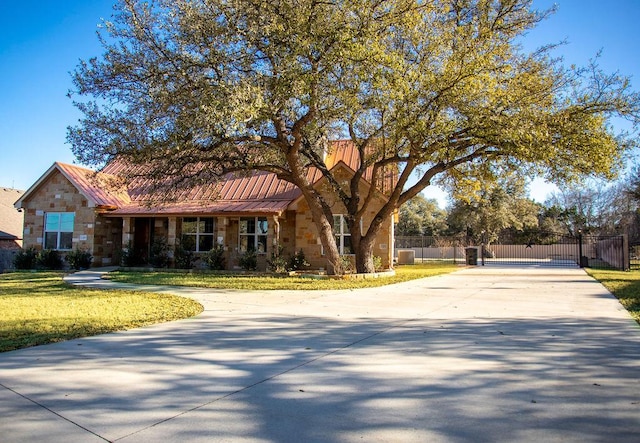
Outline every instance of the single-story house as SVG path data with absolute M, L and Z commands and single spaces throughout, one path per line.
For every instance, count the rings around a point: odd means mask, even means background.
M 23 238 L 23 221 L 24 219 L 22 211 L 16 210 L 14 203 L 23 195 L 24 191 L 2 187 L 0 190 L 0 249 L 21 249 Z
M 150 205 L 153 199 L 148 182 L 141 178 L 129 182 L 126 188 L 117 189 L 109 184 L 117 181 L 130 165 L 115 159 L 99 172 L 73 165 L 55 162 L 24 194 L 14 205 L 24 211 L 24 248 L 55 249 L 63 252 L 78 249 L 90 251 L 94 258 L 93 266 L 119 265 L 122 250 L 135 251 L 144 261 L 149 259 L 154 242 L 161 240 L 168 248 L 170 257 L 177 244 L 194 251 L 196 256 L 204 254 L 216 245 L 223 245 L 227 269 L 239 268 L 239 258 L 249 249 L 258 254 L 258 269 L 264 270 L 271 255 L 281 246 L 286 257 L 301 250 L 313 269 L 326 268 L 327 264 L 310 211 L 299 189 L 271 173 L 257 171 L 250 174 L 228 174 L 220 181 L 181 189 L 172 201 Z M 324 162 L 339 177 L 351 177 L 359 161 L 352 143 L 348 141 L 333 142 Z M 374 255 L 381 257 L 383 266 L 391 267 L 393 254 L 393 221 L 391 217 L 385 221 L 374 250 Z M 337 201 L 334 207 L 335 234 L 341 254 L 350 254 L 350 236 L 343 219 L 344 210 Z M 376 203 L 363 220 L 363 225 L 369 223 L 378 208 L 386 201 L 385 189 L 376 190 Z M 311 182 L 321 191 L 326 184 L 319 171 L 310 171 Z M 371 176 L 371 170 L 361 181 L 362 190 L 369 189 Z

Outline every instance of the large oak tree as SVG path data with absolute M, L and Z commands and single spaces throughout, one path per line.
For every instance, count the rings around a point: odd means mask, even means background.
M 511 168 L 561 181 L 582 174 L 610 175 L 633 139 L 613 132 L 608 119 L 617 115 L 638 122 L 640 99 L 623 76 L 602 74 L 595 64 L 584 69 L 567 68 L 551 56 L 552 45 L 527 54 L 519 43 L 550 11 L 535 11 L 530 0 L 163 0 L 147 2 L 121 0 L 101 36 L 105 51 L 102 56 L 80 63 L 74 72 L 74 98 L 84 117 L 67 135 L 75 154 L 85 164 L 100 165 L 119 155 L 135 163 L 153 163 L 152 177 L 180 185 L 190 181 L 213 180 L 227 172 L 257 169 L 271 172 L 299 187 L 310 208 L 332 272 L 342 273 L 332 229 L 332 208 L 308 180 L 307 169 L 316 168 L 326 177 L 335 201 L 343 202 L 359 272 L 373 272 L 372 244 L 383 223 L 398 208 L 434 181 L 461 187 L 492 178 L 498 171 Z M 335 138 L 350 138 L 357 147 L 361 163 L 350 182 L 335 177 L 324 162 L 324 153 Z M 388 200 L 362 232 L 360 220 L 374 198 L 375 189 L 358 186 L 368 167 L 373 169 L 372 183 L 378 183 L 389 170 L 398 172 L 396 186 L 385 190 Z

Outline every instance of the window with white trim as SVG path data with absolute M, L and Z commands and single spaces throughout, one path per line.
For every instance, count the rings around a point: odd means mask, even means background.
M 353 254 L 352 246 L 351 241 L 351 234 L 348 227 L 346 220 L 343 214 L 334 214 L 333 219 L 333 232 L 335 237 L 338 250 L 341 255 L 349 254 Z
M 75 216 L 75 212 L 50 212 L 45 214 L 44 241 L 44 249 L 66 250 L 70 250 L 73 248 L 72 244 Z
M 211 250 L 214 244 L 215 222 L 213 217 L 186 217 L 182 219 L 182 247 L 186 250 L 198 252 L 206 252 Z
M 255 251 L 258 253 L 266 253 L 267 245 L 268 223 L 266 217 L 241 217 L 239 223 L 239 252 L 245 252 L 251 250 Z

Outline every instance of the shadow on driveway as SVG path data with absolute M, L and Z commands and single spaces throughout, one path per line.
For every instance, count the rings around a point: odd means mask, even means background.
M 348 291 L 315 296 L 311 302 L 299 297 L 277 306 L 264 299 L 262 304 L 233 309 L 210 302 L 206 313 L 196 318 L 134 330 L 0 354 L 0 424 L 4 441 L 170 441 L 345 442 L 349 441 L 482 442 L 509 441 L 636 442 L 640 425 L 640 329 L 628 316 L 620 315 L 616 301 L 592 280 L 569 275 L 566 280 L 549 276 L 479 276 L 482 271 L 462 272 L 374 291 Z M 579 294 L 565 294 L 578 283 L 588 289 Z M 591 307 L 581 312 L 581 303 Z

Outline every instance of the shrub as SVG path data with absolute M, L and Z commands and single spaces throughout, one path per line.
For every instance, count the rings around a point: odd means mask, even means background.
M 378 272 L 382 270 L 382 258 L 378 256 L 373 256 L 373 263 L 375 271 Z
M 37 254 L 37 250 L 35 248 L 21 249 L 16 255 L 14 259 L 14 268 L 21 270 L 26 270 L 35 269 L 36 265 Z
M 64 265 L 63 259 L 60 254 L 57 250 L 50 249 L 46 249 L 41 251 L 37 254 L 36 261 L 36 267 L 49 270 L 58 270 L 63 269 Z
M 85 250 L 80 250 L 78 247 L 77 249 L 68 253 L 65 258 L 71 269 L 78 269 L 76 270 L 84 269 L 88 269 L 91 265 L 93 257 L 89 251 Z
M 196 260 L 195 253 L 189 246 L 185 241 L 178 241 L 175 248 L 174 252 L 175 262 L 175 267 L 179 269 L 189 269 L 193 268 Z
M 349 274 L 354 272 L 354 268 L 352 260 L 350 256 L 346 255 L 341 255 L 340 257 L 340 261 L 342 265 L 345 274 Z
M 142 265 L 145 261 L 139 252 L 135 250 L 134 246 L 132 241 L 129 241 L 125 249 L 124 247 L 120 253 L 121 257 L 121 265 L 125 267 L 134 267 Z
M 239 262 L 240 266 L 245 270 L 252 271 L 257 269 L 257 253 L 253 250 L 248 250 L 240 257 Z
M 310 265 L 306 260 L 304 253 L 301 248 L 297 253 L 292 256 L 289 261 L 288 270 L 293 271 L 297 271 L 302 269 L 305 267 L 309 267 Z
M 204 259 L 210 270 L 225 270 L 226 266 L 224 254 L 224 246 L 217 244 L 205 255 Z
M 150 251 L 150 258 L 149 260 L 151 265 L 156 268 L 165 268 L 168 266 L 169 258 L 169 248 L 164 237 L 158 237 L 153 240 Z
M 267 260 L 268 269 L 273 272 L 278 273 L 285 273 L 287 270 L 287 261 L 283 255 L 283 248 L 280 244 L 275 252 L 271 252 L 271 258 Z

